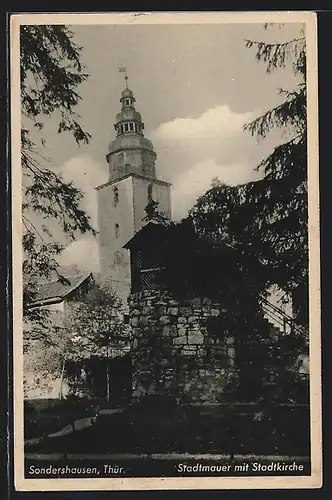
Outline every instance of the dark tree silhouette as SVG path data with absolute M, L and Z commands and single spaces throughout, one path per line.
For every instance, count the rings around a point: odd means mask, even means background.
M 42 135 L 44 117 L 51 117 L 58 120 L 58 133 L 70 132 L 78 144 L 88 143 L 90 135 L 82 129 L 75 107 L 81 100 L 76 88 L 88 79 L 80 60 L 81 49 L 73 42 L 73 33 L 64 25 L 27 25 L 21 27 L 20 37 L 21 65 L 21 104 L 22 114 L 21 149 L 23 180 L 23 240 L 24 260 L 23 264 L 24 286 L 24 317 L 45 327 L 47 323 L 47 314 L 46 310 L 26 309 L 27 304 L 34 298 L 37 278 L 47 278 L 58 269 L 56 257 L 63 250 L 64 244 L 50 231 L 50 221 L 56 222 L 67 238 L 74 239 L 78 233 L 94 232 L 87 215 L 81 207 L 83 193 L 70 182 L 65 182 L 61 176 L 55 172 L 42 151 L 47 145 Z
M 279 93 L 286 98 L 282 103 L 245 125 L 245 130 L 263 140 L 273 128 L 281 129 L 285 140 L 270 153 L 256 168 L 264 174 L 261 180 L 234 187 L 216 183 L 202 196 L 198 200 L 190 213 L 198 232 L 214 240 L 221 239 L 262 264 L 260 278 L 263 284 L 267 286 L 272 283 L 278 284 L 284 290 L 293 294 L 294 303 L 297 308 L 297 319 L 302 325 L 308 326 L 307 306 L 308 294 L 308 240 L 307 209 L 307 146 L 306 97 L 306 54 L 305 37 L 301 36 L 285 43 L 268 44 L 264 42 L 246 41 L 246 47 L 256 49 L 256 59 L 266 64 L 268 72 L 279 70 L 290 64 L 298 80 L 297 86 L 291 90 L 280 89 Z

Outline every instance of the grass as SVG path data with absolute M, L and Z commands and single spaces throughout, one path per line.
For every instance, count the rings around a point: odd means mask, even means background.
M 277 406 L 262 414 L 255 405 L 235 405 L 231 407 L 219 406 L 186 406 L 170 405 L 155 401 L 155 404 L 139 404 L 131 406 L 121 413 L 113 415 L 100 415 L 94 425 L 81 431 L 77 431 L 68 436 L 42 440 L 38 445 L 27 446 L 25 451 L 45 453 L 51 452 L 76 453 L 212 453 L 274 455 L 309 456 L 309 412 L 306 406 L 285 407 Z M 75 411 L 81 418 L 84 410 L 86 415 L 90 412 L 95 412 L 97 406 L 91 404 L 86 408 L 67 405 L 58 406 L 59 416 L 55 423 L 59 426 L 61 421 L 73 419 Z M 44 416 L 54 414 L 55 407 L 44 412 Z M 53 426 L 54 422 L 50 420 L 44 428 Z M 65 415 L 66 411 L 71 411 L 71 415 Z
M 50 399 L 26 400 L 24 404 L 24 433 L 25 439 L 40 437 L 60 430 L 66 426 L 81 418 L 95 416 L 99 409 L 105 408 L 108 404 L 103 400 L 88 400 L 82 399 L 70 398 L 65 400 Z

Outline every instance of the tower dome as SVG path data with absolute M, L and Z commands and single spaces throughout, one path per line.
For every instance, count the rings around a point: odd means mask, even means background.
M 132 89 L 131 91 L 128 87 L 126 88 L 122 91 L 121 96 L 122 98 L 127 97 L 133 97 L 133 94 Z
M 109 176 L 110 180 L 119 179 L 131 173 L 146 176 L 152 178 L 156 178 L 155 166 L 156 154 L 151 141 L 144 137 L 144 125 L 141 115 L 135 108 L 135 104 L 136 100 L 132 90 L 127 87 L 127 77 L 126 80 L 126 87 L 121 93 L 120 104 L 121 102 L 121 109 L 116 115 L 116 123 L 113 125 L 116 132 L 116 138 L 109 143 L 109 151 L 106 157 L 109 164 Z

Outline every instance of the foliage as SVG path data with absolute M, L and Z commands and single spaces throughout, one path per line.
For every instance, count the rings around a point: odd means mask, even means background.
M 113 291 L 107 282 L 95 281 L 85 295 L 76 301 L 72 301 L 69 306 L 65 325 L 70 341 L 68 347 L 67 358 L 77 360 L 96 355 L 103 357 L 110 356 L 113 349 L 117 350 L 128 345 L 129 340 L 127 327 L 124 320 L 124 314 L 120 300 Z
M 145 208 L 146 216 L 144 217 L 144 221 L 149 222 L 153 221 L 154 222 L 166 226 L 171 224 L 172 223 L 168 217 L 163 212 L 159 210 L 159 202 L 155 201 L 151 199 Z
M 256 59 L 266 64 L 268 73 L 280 69 L 290 64 L 299 81 L 298 85 L 291 91 L 280 89 L 279 94 L 285 98 L 282 103 L 246 125 L 245 129 L 253 135 L 263 140 L 273 129 L 280 129 L 283 134 L 284 142 L 278 146 L 258 165 L 257 170 L 262 171 L 263 176 L 261 180 L 234 187 L 216 183 L 199 199 L 191 211 L 190 216 L 199 234 L 215 241 L 222 240 L 260 264 L 257 268 L 258 276 L 264 287 L 274 282 L 287 292 L 294 292 L 294 297 L 300 297 L 297 305 L 299 314 L 297 319 L 307 326 L 308 321 L 307 314 L 308 258 L 307 215 L 307 155 L 306 88 L 305 75 L 306 63 L 305 38 L 301 37 L 282 44 L 270 44 L 263 42 L 246 41 L 247 47 L 256 49 Z
M 261 397 L 265 402 L 272 396 L 280 402 L 291 402 L 294 398 L 294 389 L 300 383 L 296 368 L 297 356 L 307 351 L 308 336 L 303 329 L 271 346 L 271 328 L 264 318 L 259 298 L 271 284 L 276 284 L 286 292 L 291 292 L 297 309 L 297 322 L 307 327 L 308 323 L 307 308 L 308 261 L 307 214 L 307 144 L 305 65 L 305 37 L 282 44 L 246 41 L 248 47 L 256 47 L 256 57 L 267 64 L 268 72 L 283 68 L 290 63 L 299 80 L 297 87 L 293 91 L 279 90 L 284 99 L 282 103 L 246 125 L 245 129 L 262 140 L 275 128 L 281 129 L 283 141 L 257 167 L 263 175 L 261 180 L 238 186 L 228 186 L 214 179 L 211 188 L 197 200 L 187 219 L 175 228 L 173 248 L 167 252 L 172 257 L 173 290 L 186 288 L 201 296 L 212 294 L 224 303 L 227 314 L 219 320 L 224 322 L 223 327 L 233 334 L 235 339 L 236 364 L 239 368 L 235 382 L 236 398 L 247 397 L 250 401 Z M 182 231 L 186 225 L 188 232 Z
M 27 25 L 21 27 L 20 39 L 21 43 L 21 104 L 22 114 L 21 149 L 23 184 L 23 242 L 24 260 L 23 264 L 24 286 L 24 294 L 23 303 L 25 320 L 42 323 L 46 320 L 46 312 L 34 311 L 25 307 L 34 299 L 38 278 L 47 279 L 53 272 L 57 273 L 58 266 L 56 258 L 64 248 L 64 242 L 54 236 L 50 228 L 52 220 L 53 227 L 60 227 L 64 235 L 70 239 L 74 239 L 77 233 L 95 232 L 90 223 L 89 218 L 80 206 L 84 194 L 70 182 L 65 182 L 60 174 L 47 165 L 48 161 L 40 151 L 47 145 L 42 135 L 44 124 L 43 120 L 49 116 L 58 121 L 58 133 L 70 132 L 79 145 L 88 142 L 90 135 L 83 130 L 79 122 L 79 116 L 74 110 L 81 99 L 76 88 L 86 80 L 87 76 L 80 61 L 81 48 L 73 42 L 73 33 L 64 25 Z
M 41 328 L 40 323 L 24 337 L 24 395 L 29 398 L 40 397 L 59 397 L 60 387 L 59 381 L 61 376 L 64 360 L 63 356 L 68 341 L 66 331 L 59 325 L 51 324 L 57 321 L 54 312 L 48 315 L 48 322 L 50 323 L 47 329 Z
M 79 293 L 66 303 L 64 311 L 53 311 L 48 314 L 45 328 L 41 327 L 40 323 L 33 325 L 24 340 L 25 366 L 25 386 L 29 391 L 37 389 L 36 384 L 42 389 L 41 382 L 48 384 L 60 378 L 65 364 L 67 360 L 79 361 L 94 355 L 105 357 L 111 356 L 113 348 L 120 349 L 128 344 L 128 334 L 124 319 L 121 303 L 108 284 L 97 279 L 91 279 L 84 292 Z

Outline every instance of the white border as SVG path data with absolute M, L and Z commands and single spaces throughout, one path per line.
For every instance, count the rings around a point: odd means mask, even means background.
M 176 489 L 197 490 L 316 488 L 320 488 L 322 484 L 322 433 L 321 410 L 321 347 L 320 314 L 320 257 L 319 234 L 319 183 L 318 160 L 318 106 L 317 27 L 316 14 L 312 12 L 170 12 L 148 13 L 80 14 L 22 14 L 12 15 L 10 25 L 11 47 L 11 129 L 12 183 L 13 311 L 14 375 L 14 478 L 15 488 L 20 491 L 50 491 L 65 490 L 69 491 L 100 490 L 165 490 Z M 86 25 L 97 24 L 101 25 L 114 24 L 151 24 L 270 23 L 304 23 L 306 27 L 307 47 L 308 159 L 309 225 L 310 262 L 309 267 L 310 291 L 310 394 L 311 416 L 311 467 L 312 471 L 310 476 L 246 477 L 191 477 L 166 478 L 119 478 L 87 479 L 24 479 L 23 396 L 22 288 L 21 170 L 20 155 L 20 73 L 19 30 L 20 24 L 59 24 Z

